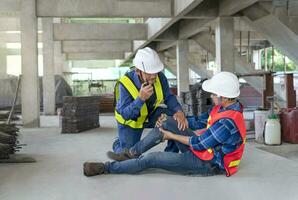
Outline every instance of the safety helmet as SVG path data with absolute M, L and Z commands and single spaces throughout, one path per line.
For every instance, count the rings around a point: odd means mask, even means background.
M 148 47 L 142 49 L 139 49 L 137 52 L 134 59 L 133 58 L 133 63 L 136 68 L 146 73 L 150 74 L 154 74 L 159 72 L 163 70 L 164 68 L 164 66 L 159 57 L 157 53 L 152 49 Z
M 230 72 L 220 72 L 216 74 L 212 77 L 212 78 L 203 82 L 202 86 L 203 90 L 207 91 L 208 92 L 213 93 L 219 96 L 229 98 L 235 98 L 239 96 L 240 95 L 240 91 L 239 86 L 240 88 L 239 81 L 236 75 Z

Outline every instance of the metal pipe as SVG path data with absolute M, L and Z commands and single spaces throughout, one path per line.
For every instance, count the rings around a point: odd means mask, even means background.
M 242 31 L 240 31 L 240 56 L 242 56 Z
M 248 35 L 247 48 L 247 60 L 250 64 L 251 63 L 250 54 L 250 31 L 248 31 Z
M 274 71 L 275 71 L 274 66 L 274 46 L 272 44 L 272 65 L 271 70 Z

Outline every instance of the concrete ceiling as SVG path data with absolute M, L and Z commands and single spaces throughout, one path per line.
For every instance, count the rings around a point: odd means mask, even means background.
M 257 31 L 253 25 L 248 22 L 245 15 L 249 12 L 253 16 L 257 16 L 262 12 L 255 8 L 248 12 L 247 10 L 258 4 L 262 5 L 264 9 L 274 11 L 276 7 L 276 2 L 274 3 L 270 0 L 247 0 L 243 1 L 235 0 L 146 0 L 139 1 L 135 0 L 54 0 L 50 1 L 46 0 L 37 0 L 37 17 L 62 17 L 61 23 L 54 23 L 53 27 L 54 33 L 54 40 L 58 41 L 62 41 L 62 52 L 67 54 L 67 58 L 86 59 L 93 58 L 104 59 L 125 58 L 127 62 L 132 58 L 137 50 L 146 46 L 150 46 L 155 48 L 161 52 L 166 51 L 175 46 L 178 40 L 187 39 L 200 38 L 201 42 L 202 52 L 208 52 L 206 49 L 208 45 L 204 39 L 212 38 L 214 33 L 214 28 L 217 17 L 230 16 L 234 16 L 235 40 L 234 46 L 238 47 L 241 45 L 244 49 L 248 44 L 255 48 L 262 47 L 268 43 L 268 37 L 261 31 Z M 2 0 L 0 3 L 0 16 L 6 16 L 6 18 L 0 17 L 0 43 L 11 42 L 19 42 L 19 34 L 17 33 L 6 35 L 3 31 L 10 31 L 19 30 L 19 18 L 11 17 L 9 13 L 18 13 L 20 9 L 21 0 Z M 69 17 L 83 18 L 98 17 L 108 18 L 125 17 L 141 17 L 145 19 L 145 23 L 141 24 L 97 23 L 91 23 L 90 20 L 86 23 L 70 23 Z M 286 11 L 287 18 L 281 16 L 280 19 L 293 30 L 298 26 L 292 23 L 293 19 L 298 16 L 296 11 L 297 3 L 293 0 L 289 0 L 288 7 Z M 241 43 L 240 40 L 240 31 L 241 33 Z M 280 7 L 284 5 L 277 5 Z

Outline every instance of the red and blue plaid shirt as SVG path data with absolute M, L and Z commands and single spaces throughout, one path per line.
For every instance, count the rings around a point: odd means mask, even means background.
M 242 139 L 239 131 L 232 119 L 224 118 L 219 120 L 206 130 L 202 135 L 198 136 L 191 136 L 189 142 L 191 147 L 196 150 L 205 150 L 211 147 L 214 151 L 214 157 L 215 155 L 214 162 L 222 169 L 224 169 L 223 158 L 224 155 L 234 151 L 242 144 Z M 221 107 L 219 111 L 220 112 L 227 110 L 233 110 L 238 111 L 242 113 L 242 107 L 239 102 L 231 105 L 225 108 Z

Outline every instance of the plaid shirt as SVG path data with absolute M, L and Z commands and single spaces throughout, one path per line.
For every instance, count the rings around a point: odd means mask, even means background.
M 206 130 L 202 135 L 198 136 L 192 136 L 189 141 L 190 145 L 193 149 L 201 151 L 201 150 L 205 150 L 209 148 L 213 148 L 214 152 L 214 157 L 215 155 L 214 162 L 222 169 L 224 169 L 223 156 L 237 149 L 242 143 L 242 139 L 240 133 L 232 119 L 224 118 L 219 120 Z M 220 112 L 227 110 L 234 110 L 242 112 L 242 108 L 239 102 L 231 105 L 226 108 L 221 107 L 219 111 Z
M 202 113 L 201 115 L 193 116 L 188 116 L 186 117 L 188 122 L 189 128 L 193 130 L 197 130 L 206 128 L 207 127 L 207 123 L 209 116 L 210 113 L 212 109 L 211 107 L 207 112 Z

